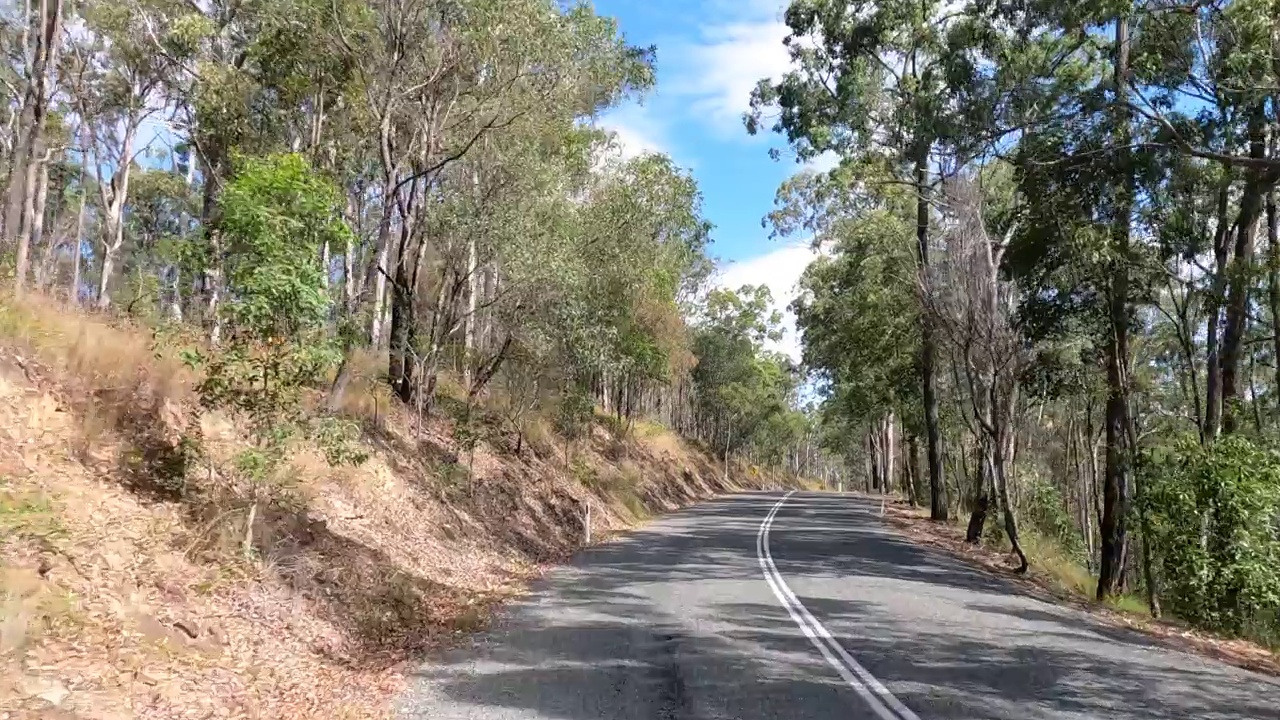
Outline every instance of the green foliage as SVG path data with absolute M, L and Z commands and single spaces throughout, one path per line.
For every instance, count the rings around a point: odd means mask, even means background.
M 1063 500 L 1062 495 L 1058 487 L 1040 478 L 1032 478 L 1024 490 L 1026 494 L 1022 499 L 1021 514 L 1031 529 L 1050 539 L 1074 562 L 1083 563 L 1086 559 L 1086 552 L 1082 538 L 1076 528 Z
M 902 407 L 918 394 L 916 348 L 918 344 L 919 303 L 914 282 L 914 262 L 910 253 L 910 226 L 903 207 L 890 196 L 883 207 L 834 224 L 827 239 L 834 243 L 834 254 L 810 264 L 801 280 L 801 293 L 794 305 L 803 339 L 806 364 L 822 373 L 831 386 L 832 409 L 868 419 L 894 407 Z
M 279 338 L 302 342 L 322 328 L 329 311 L 329 298 L 324 289 L 324 270 L 319 263 L 321 248 L 326 242 L 337 248 L 345 244 L 350 232 L 341 218 L 342 198 L 335 186 L 315 173 L 301 155 L 293 154 L 260 158 L 241 158 L 237 175 L 219 197 L 223 215 L 220 228 L 225 240 L 224 266 L 231 297 L 225 307 L 236 332 L 246 334 L 257 342 Z
M 589 394 L 581 390 L 572 388 L 560 397 L 555 420 L 557 429 L 561 435 L 570 440 L 578 439 L 584 436 L 590 429 L 594 414 L 594 404 Z
M 585 459 L 580 456 L 574 457 L 570 464 L 569 469 L 571 477 L 578 483 L 588 488 L 595 489 L 599 481 L 599 475 L 595 467 Z
M 789 358 L 765 349 L 765 341 L 776 341 L 780 336 L 780 314 L 769 309 L 772 301 L 768 288 L 763 286 L 742 286 L 736 291 L 715 289 L 708 296 L 703 316 L 694 333 L 693 352 L 698 361 L 691 376 L 698 393 L 699 410 L 707 416 L 716 418 L 721 436 L 714 441 L 719 450 L 752 447 L 776 459 L 797 433 L 792 433 L 804 422 L 793 417 L 793 402 L 797 384 L 797 373 Z
M 316 443 L 331 466 L 352 465 L 360 465 L 369 457 L 360 444 L 361 434 L 359 426 L 354 422 L 333 417 L 312 418 L 308 430 L 310 439 Z
M 245 420 L 256 446 L 237 455 L 234 469 L 251 486 L 255 498 L 280 469 L 291 440 L 300 434 L 318 441 L 330 463 L 361 462 L 364 455 L 352 448 L 352 427 L 330 419 L 314 420 L 302 402 L 302 393 L 323 378 L 339 357 L 334 341 L 323 334 L 329 303 L 319 262 L 320 244 L 343 241 L 347 232 L 338 214 L 339 195 L 331 184 L 312 173 L 298 154 L 263 158 L 242 158 L 240 172 L 220 196 L 224 219 L 220 228 L 228 252 L 224 261 L 231 298 L 224 306 L 228 330 L 228 344 L 211 352 L 187 351 L 186 361 L 204 371 L 197 389 L 203 406 L 229 410 Z
M 1274 617 L 1280 602 L 1280 543 L 1275 524 L 1280 515 L 1280 455 L 1241 437 L 1226 437 L 1206 449 L 1188 439 L 1151 456 L 1144 465 L 1149 486 L 1146 501 L 1152 527 L 1151 543 L 1158 559 L 1168 604 L 1175 613 L 1201 626 L 1240 634 L 1261 616 Z

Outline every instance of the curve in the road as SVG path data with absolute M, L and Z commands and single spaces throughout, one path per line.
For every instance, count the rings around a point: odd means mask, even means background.
M 404 720 L 916 720 L 989 720 L 1277 720 L 1277 680 L 1159 646 L 1143 635 L 1098 622 L 1082 611 L 1041 602 L 947 554 L 913 543 L 878 518 L 879 503 L 851 495 L 800 492 L 779 503 L 781 492 L 733 495 L 668 515 L 621 539 L 588 547 L 497 614 L 489 630 L 433 657 L 414 671 L 412 685 L 396 705 Z
M 757 557 L 766 581 L 782 606 L 826 661 L 857 694 L 865 701 L 881 720 L 921 720 L 918 716 L 908 708 L 854 658 L 808 610 L 790 588 L 774 563 L 770 549 L 769 538 L 774 518 L 795 491 L 790 491 L 777 501 L 760 524 L 757 534 Z

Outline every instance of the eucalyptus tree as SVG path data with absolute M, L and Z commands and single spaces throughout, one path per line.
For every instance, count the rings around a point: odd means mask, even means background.
M 41 0 L 35 8 L 29 3 L 23 5 L 24 12 L 18 17 L 5 17 L 6 44 L 13 48 L 8 55 L 18 57 L 17 82 L 9 85 L 11 97 L 18 109 L 11 116 L 13 130 L 8 161 L 8 176 L 3 207 L 3 236 L 15 244 L 15 289 L 20 295 L 24 290 L 29 270 L 32 238 L 40 233 L 36 226 L 42 221 L 43 208 L 37 208 L 37 196 L 52 153 L 44 141 L 56 89 L 55 84 L 59 53 L 63 45 L 66 9 L 62 0 Z
M 69 48 L 75 81 L 69 89 L 75 111 L 81 119 L 87 165 L 91 167 L 98 193 L 99 238 L 97 255 L 100 273 L 96 304 L 100 310 L 111 304 L 110 289 L 120 251 L 125 242 L 125 209 L 129 201 L 130 183 L 139 156 L 147 150 L 145 139 L 140 137 L 146 122 L 161 111 L 161 97 L 163 62 L 146 39 L 137 33 L 141 18 L 129 5 L 95 4 L 86 5 L 82 18 L 84 38 Z
M 1246 398 L 1240 374 L 1252 292 L 1256 276 L 1256 249 L 1263 222 L 1269 230 L 1274 226 L 1274 191 L 1280 180 L 1280 158 L 1275 155 L 1274 138 L 1280 123 L 1280 69 L 1275 66 L 1275 15 L 1258 3 L 1222 0 L 1200 4 L 1160 0 L 1141 6 L 1134 40 L 1134 67 L 1130 77 L 1128 103 L 1134 113 L 1151 123 L 1158 132 L 1152 142 L 1196 162 L 1216 164 L 1222 177 L 1218 193 L 1220 211 L 1215 223 L 1215 279 L 1208 330 L 1221 339 L 1221 351 L 1209 368 L 1206 435 L 1211 438 L 1218 430 L 1216 420 L 1220 412 L 1222 432 L 1236 431 Z M 1218 303 L 1225 312 L 1219 321 Z
M 945 188 L 947 225 L 943 235 L 943 252 L 925 302 L 962 373 L 973 429 L 980 446 L 979 482 L 967 539 L 979 539 L 992 488 L 1004 516 L 1004 531 L 1021 563 L 1017 572 L 1025 572 L 1029 562 L 1021 547 L 1010 489 L 1019 415 L 1022 405 L 1022 377 L 1031 361 L 1031 349 L 1017 326 L 1016 314 L 1019 299 L 1016 286 L 1000 275 L 1002 260 L 1015 226 L 1006 167 L 996 165 L 976 177 L 961 177 L 948 181 Z
M 849 193 L 841 179 L 806 174 L 787 183 L 779 194 L 783 201 L 770 217 L 777 233 L 794 233 L 803 229 L 814 233 L 814 242 L 826 251 L 805 270 L 800 282 L 800 293 L 793 304 L 804 347 L 803 361 L 828 391 L 823 410 L 829 418 L 840 416 L 848 426 L 860 428 L 869 465 L 868 483 L 880 488 L 890 487 L 897 454 L 896 425 L 907 427 L 908 467 L 914 467 L 919 397 L 919 333 L 922 311 L 918 268 L 911 252 L 915 232 L 914 199 L 904 186 L 889 184 L 875 186 L 866 193 Z
M 790 435 L 797 429 L 790 418 L 796 374 L 789 359 L 765 349 L 765 344 L 780 337 L 781 314 L 770 309 L 772 299 L 767 286 L 746 285 L 735 290 L 715 289 L 708 294 L 703 314 L 694 329 L 693 352 L 698 361 L 692 373 L 704 435 L 712 446 L 722 453 L 727 471 L 730 453 L 741 449 L 777 454 L 776 441 L 790 443 L 776 434 Z
M 927 277 L 931 243 L 930 207 L 941 144 L 951 133 L 951 109 L 946 101 L 948 73 L 947 37 L 959 16 L 943 2 L 871 2 L 867 0 L 793 0 L 784 14 L 790 33 L 785 41 L 794 67 L 779 82 L 762 81 L 753 93 L 747 127 L 752 134 L 761 130 L 772 107 L 781 110 L 771 129 L 785 135 L 802 160 L 827 152 L 837 153 L 850 184 L 902 184 L 915 192 L 915 254 L 921 278 Z M 921 336 L 919 371 L 926 432 L 932 518 L 942 520 L 949 514 L 944 497 L 942 432 L 939 423 L 935 333 L 926 316 L 920 315 L 919 331 Z

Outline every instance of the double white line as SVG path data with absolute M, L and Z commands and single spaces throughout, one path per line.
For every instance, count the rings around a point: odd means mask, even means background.
M 869 706 L 881 720 L 920 720 L 918 716 L 898 700 L 886 687 L 861 665 L 835 640 L 830 633 L 806 608 L 788 586 L 774 563 L 769 546 L 769 535 L 775 516 L 795 491 L 791 491 L 782 497 L 771 509 L 760 525 L 757 535 L 757 557 L 766 580 L 782 605 L 828 663 Z

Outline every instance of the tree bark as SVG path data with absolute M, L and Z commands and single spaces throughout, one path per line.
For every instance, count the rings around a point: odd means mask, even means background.
M 1222 432 L 1233 433 L 1239 426 L 1239 405 L 1241 401 L 1240 372 L 1241 354 L 1246 330 L 1255 241 L 1259 221 L 1263 212 L 1264 199 L 1275 181 L 1259 170 L 1250 170 L 1246 181 L 1235 225 L 1236 233 L 1235 250 L 1231 265 L 1222 352 Z M 1266 158 L 1264 110 L 1260 105 L 1251 114 L 1249 122 L 1250 156 L 1256 158 Z
M 1277 402 L 1275 422 L 1280 426 L 1280 226 L 1280 218 L 1277 211 L 1277 193 L 1274 187 L 1267 194 L 1266 211 L 1269 263 L 1269 303 L 1272 323 L 1273 359 L 1275 373 L 1273 391 L 1278 398 Z
M 1204 443 L 1210 443 L 1216 436 L 1220 427 L 1221 408 L 1220 315 L 1226 287 L 1228 255 L 1231 244 L 1231 229 L 1228 223 L 1230 180 L 1229 176 L 1221 184 L 1217 199 L 1216 226 L 1214 238 L 1215 273 L 1206 303 L 1206 397 L 1203 428 L 1201 434 Z
M 472 357 L 475 352 L 478 319 L 476 315 L 480 288 L 478 268 L 477 246 L 475 232 L 471 230 L 468 234 L 467 273 L 467 303 L 464 336 L 464 350 L 462 360 L 464 386 L 470 386 L 472 375 Z M 480 183 L 478 171 L 472 170 L 472 189 L 478 196 Z
M 1117 207 L 1112 225 L 1113 258 L 1109 291 L 1109 328 L 1111 336 L 1107 344 L 1106 463 L 1103 493 L 1103 517 L 1101 525 L 1101 562 L 1096 596 L 1100 600 L 1117 593 L 1124 573 L 1126 552 L 1126 519 L 1129 503 L 1125 418 L 1128 399 L 1128 357 L 1129 293 L 1128 258 L 1134 177 L 1131 165 L 1129 115 L 1127 106 L 1129 63 L 1129 19 L 1124 15 L 1116 20 L 1115 38 L 1116 144 L 1118 155 Z
M 930 515 L 932 520 L 943 521 L 948 519 L 948 510 L 944 493 L 943 457 L 937 394 L 935 386 L 935 369 L 936 343 L 931 321 L 927 313 L 921 312 L 921 378 L 927 442 L 927 455 L 930 489 Z M 915 166 L 916 214 L 917 251 L 921 280 L 927 292 L 929 261 L 929 209 L 926 195 L 927 189 L 927 148 L 918 148 Z
M 993 453 L 994 479 L 1002 508 L 1005 531 L 1013 551 L 1018 557 L 1020 566 L 1014 571 L 1021 574 L 1028 570 L 1028 559 L 1021 547 L 1013 506 L 1010 500 L 1008 472 L 1008 461 L 1015 440 L 1006 421 L 1000 417 L 1007 412 L 1011 413 L 1017 397 L 1011 396 L 1004 399 L 1011 406 L 1007 409 L 997 409 L 993 414 L 996 432 L 993 441 Z M 1009 392 L 1016 394 L 1016 389 Z
M 913 507 L 919 505 L 919 499 L 918 495 L 920 474 L 919 455 L 919 438 L 912 432 L 907 438 L 908 453 L 907 458 L 907 468 L 909 477 L 908 496 L 909 501 Z
M 369 266 L 364 287 L 368 287 L 371 280 L 374 288 L 369 334 L 370 345 L 375 348 L 381 348 L 384 342 L 387 278 L 390 273 L 389 258 L 393 215 L 397 210 L 394 196 L 390 194 L 395 181 L 391 179 L 386 181 L 384 189 L 385 196 L 378 231 L 376 252 Z
M 35 196 L 44 149 L 44 127 L 51 95 L 50 88 L 50 76 L 57 63 L 57 57 L 62 35 L 63 5 L 61 0 L 42 0 L 40 7 L 40 30 L 37 34 L 35 50 L 32 56 L 31 74 L 23 104 L 22 115 L 27 124 L 19 126 L 19 131 L 26 135 L 25 141 L 14 144 L 21 147 L 21 152 L 15 154 L 11 166 L 11 181 L 8 212 L 20 206 L 16 241 L 15 292 L 20 296 L 24 293 L 30 262 L 30 253 L 36 208 Z M 29 18 L 29 13 L 24 18 L 24 36 Z M 11 216 L 6 216 L 6 226 L 10 224 Z M 20 187 L 14 187 L 20 180 Z
M 72 277 L 68 293 L 70 302 L 74 307 L 79 305 L 83 244 L 83 237 L 86 214 L 87 192 L 85 185 L 85 172 L 82 165 L 80 172 L 80 192 L 75 233 L 72 239 L 73 270 Z
M 37 161 L 37 177 L 35 187 L 35 194 L 32 209 L 30 236 L 32 248 L 40 247 L 45 239 L 45 218 L 47 206 L 49 183 L 49 163 L 52 158 L 52 148 L 46 148 Z
M 892 490 L 895 479 L 897 448 L 896 444 L 895 421 L 894 412 L 889 412 L 884 421 L 884 432 L 885 436 L 884 447 L 884 458 L 885 476 L 881 488 L 881 493 L 887 493 Z

